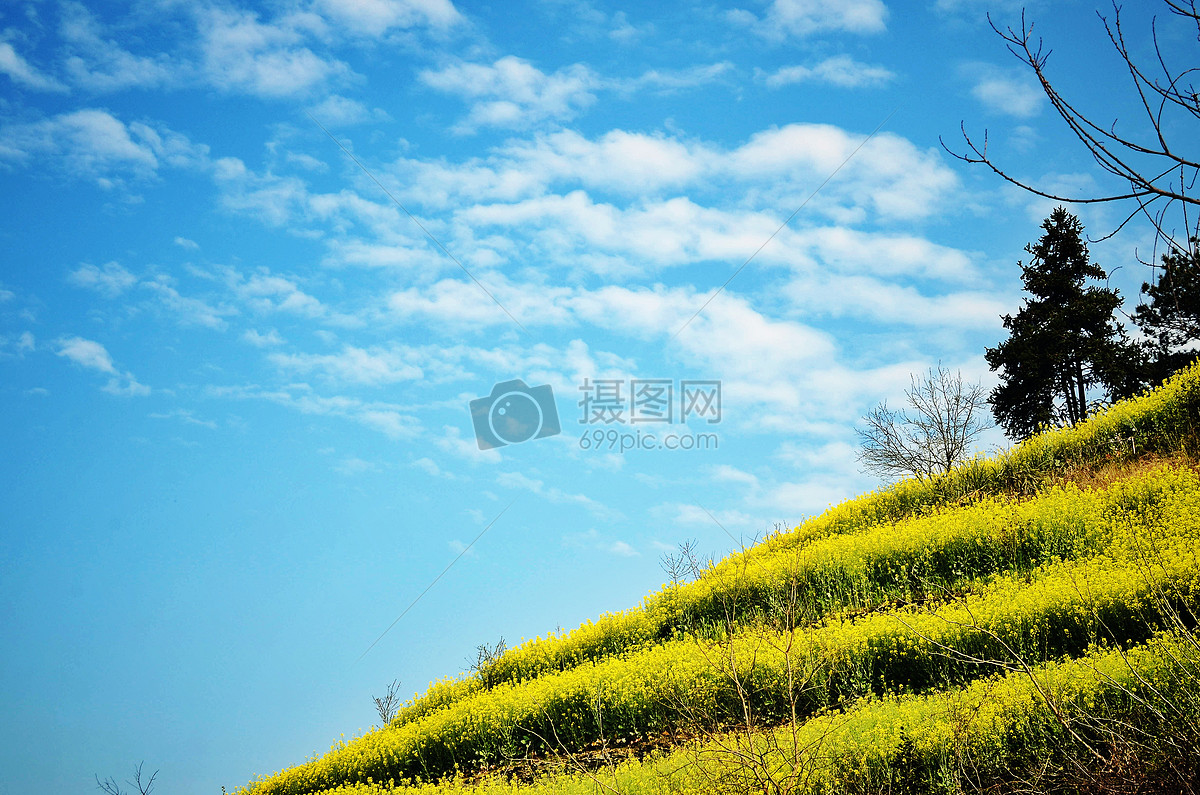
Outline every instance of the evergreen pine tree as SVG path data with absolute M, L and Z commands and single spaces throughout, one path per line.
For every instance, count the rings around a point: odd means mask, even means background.
M 1148 361 L 1146 376 L 1150 384 L 1156 384 L 1197 357 L 1198 353 L 1194 346 L 1200 339 L 1200 239 L 1192 238 L 1190 251 L 1174 250 L 1162 257 L 1162 274 L 1155 283 L 1144 283 L 1141 292 L 1150 299 L 1149 305 L 1144 302 L 1137 307 L 1132 319 L 1146 335 L 1145 347 Z
M 1080 220 L 1060 206 L 1041 224 L 1045 232 L 1036 244 L 1025 247 L 1031 256 L 1029 264 L 1020 264 L 1025 291 L 1029 294 L 1017 315 L 1002 317 L 1010 337 L 985 353 L 990 368 L 999 371 L 1001 381 L 988 398 L 997 422 L 1014 439 L 1027 439 L 1043 426 L 1070 425 L 1083 419 L 1098 404 L 1130 394 L 1137 389 L 1137 352 L 1113 317 L 1122 300 L 1117 290 L 1088 282 L 1108 280 L 1106 272 L 1090 261 Z M 1089 389 L 1099 386 L 1103 391 L 1099 398 L 1089 398 Z

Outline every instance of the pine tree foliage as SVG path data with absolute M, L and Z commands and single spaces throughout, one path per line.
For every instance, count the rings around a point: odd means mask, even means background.
M 1132 319 L 1146 336 L 1146 354 L 1149 361 L 1147 377 L 1151 384 L 1157 384 L 1192 361 L 1198 354 L 1196 343 L 1200 341 L 1200 239 L 1192 238 L 1190 251 L 1175 249 L 1163 255 L 1161 263 L 1162 271 L 1157 281 L 1142 284 L 1142 293 L 1149 298 L 1149 303 L 1144 302 L 1138 306 Z
M 1012 439 L 1026 439 L 1043 427 L 1070 425 L 1083 419 L 1098 406 L 1137 391 L 1137 353 L 1113 315 L 1123 302 L 1117 290 L 1093 282 L 1108 280 L 1105 271 L 1090 260 L 1080 220 L 1060 206 L 1041 224 L 1044 233 L 1036 244 L 1025 247 L 1031 256 L 1028 264 L 1019 263 L 1027 298 L 1017 314 L 1002 317 L 1010 338 L 985 352 L 989 366 L 1000 373 L 1001 382 L 988 398 L 997 422 Z

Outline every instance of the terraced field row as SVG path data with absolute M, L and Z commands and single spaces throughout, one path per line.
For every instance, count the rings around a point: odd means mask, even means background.
M 1032 669 L 978 679 L 963 687 L 922 695 L 895 695 L 863 700 L 844 711 L 822 715 L 800 725 L 755 732 L 730 732 L 683 744 L 671 751 L 587 769 L 564 759 L 557 773 L 522 784 L 500 777 L 458 777 L 437 782 L 400 784 L 386 779 L 348 782 L 317 791 L 318 795 L 549 795 L 594 795 L 598 792 L 656 795 L 670 793 L 711 793 L 717 787 L 748 787 L 766 782 L 798 795 L 832 795 L 849 792 L 955 791 L 952 783 L 967 768 L 981 785 L 1008 780 L 1021 763 L 1042 767 L 1065 763 L 1064 750 L 1076 740 L 1069 734 L 1099 723 L 1139 716 L 1147 732 L 1158 729 L 1152 710 L 1138 711 L 1137 704 L 1194 704 L 1198 655 L 1194 639 L 1167 632 L 1128 650 L 1094 648 L 1082 657 L 1047 663 Z M 1047 696 L 1067 719 L 1061 722 L 1047 703 Z M 748 770 L 746 758 L 758 760 Z
M 723 641 L 695 634 L 628 649 L 598 660 L 473 692 L 410 721 L 367 735 L 255 786 L 255 793 L 305 793 L 350 781 L 435 778 L 505 759 L 584 746 L 600 737 L 636 739 L 664 731 L 712 727 L 737 722 L 748 706 L 761 720 L 779 721 L 794 713 L 804 718 L 868 695 L 915 693 L 964 684 L 995 669 L 976 660 L 1005 660 L 1014 652 L 1036 662 L 1081 653 L 1100 639 L 1125 645 L 1140 642 L 1166 624 L 1157 602 L 1164 589 L 1182 604 L 1193 604 L 1200 587 L 1196 551 L 1200 536 L 1200 480 L 1191 470 L 1163 468 L 1097 493 L 1062 487 L 1025 503 L 999 501 L 913 520 L 924 528 L 934 551 L 906 542 L 907 532 L 880 531 L 890 557 L 872 558 L 873 545 L 804 548 L 823 551 L 811 562 L 832 564 L 842 577 L 861 584 L 868 572 L 912 588 L 913 562 L 938 560 L 938 549 L 989 549 L 989 538 L 1009 541 L 973 557 L 994 562 L 1020 548 L 1018 531 L 1059 553 L 1041 555 L 1044 562 L 1032 567 L 970 580 L 964 567 L 959 584 L 962 597 L 852 618 L 830 612 L 783 632 L 769 624 L 744 623 Z M 879 560 L 907 560 L 905 567 L 878 565 Z M 977 524 L 946 519 L 979 515 Z M 964 565 L 971 555 L 958 554 L 947 559 Z M 1072 560 L 1060 552 L 1095 552 Z M 1152 549 L 1154 565 L 1144 561 Z

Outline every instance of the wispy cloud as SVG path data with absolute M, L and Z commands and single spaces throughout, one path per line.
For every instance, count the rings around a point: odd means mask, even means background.
M 68 282 L 76 286 L 93 290 L 110 298 L 119 296 L 137 283 L 138 278 L 116 262 L 110 262 L 101 267 L 89 264 L 84 264 L 69 273 L 67 277 Z
M 327 18 L 358 35 L 381 36 L 394 29 L 407 29 L 426 26 L 439 30 L 445 30 L 463 22 L 463 18 L 450 0 L 355 0 L 316 0 L 314 7 Z
M 354 74 L 347 64 L 333 57 L 319 55 L 308 47 L 302 17 L 262 22 L 255 12 L 203 5 L 196 10 L 202 53 L 202 66 L 209 82 L 222 90 L 274 98 L 307 94 L 330 83 L 350 79 Z
M 527 60 L 513 56 L 505 56 L 490 64 L 462 62 L 419 72 L 419 79 L 432 88 L 463 97 L 470 103 L 469 115 L 458 127 L 464 133 L 486 126 L 516 128 L 528 127 L 547 119 L 562 120 L 571 118 L 596 100 L 595 92 L 602 84 L 601 78 L 583 64 L 569 65 L 547 75 Z
M 62 18 L 60 32 L 68 53 L 65 65 L 71 80 L 79 86 L 94 91 L 115 91 L 132 88 L 144 89 L 177 85 L 187 82 L 193 71 L 189 65 L 177 62 L 165 53 L 143 56 L 136 55 L 123 48 L 117 40 L 107 34 L 101 22 L 81 2 L 65 2 L 62 6 Z
M 633 546 L 626 542 L 601 533 L 593 527 L 584 532 L 567 534 L 563 536 L 563 546 L 590 549 L 622 557 L 636 557 L 641 555 Z
M 818 62 L 810 66 L 796 65 L 783 67 L 772 73 L 758 71 L 757 76 L 770 88 L 778 88 L 788 85 L 810 82 L 823 83 L 844 88 L 856 88 L 882 86 L 894 80 L 896 76 L 891 70 L 881 66 L 862 63 L 846 55 L 838 55 Z
M 344 127 L 363 124 L 370 122 L 384 122 L 390 117 L 381 108 L 371 109 L 360 101 L 335 94 L 331 94 L 319 103 L 309 108 L 307 112 L 327 127 Z
M 972 80 L 971 94 L 981 103 L 992 110 L 1019 118 L 1031 118 L 1040 112 L 1046 100 L 1044 94 L 1036 82 L 1028 75 L 1006 71 L 988 64 L 976 63 L 963 66 L 963 70 Z
M 525 490 L 541 496 L 554 503 L 571 504 L 578 505 L 597 515 L 604 516 L 620 515 L 585 494 L 567 492 L 555 486 L 547 486 L 543 480 L 532 478 L 518 472 L 505 472 L 496 476 L 496 484 L 505 488 Z
M 197 326 L 221 331 L 227 328 L 228 324 L 226 318 L 238 314 L 238 310 L 234 307 L 226 305 L 215 306 L 203 299 L 181 294 L 169 276 L 160 275 L 142 282 L 142 287 L 156 296 L 159 305 L 168 312 L 173 319 L 185 326 Z
M 242 339 L 252 345 L 261 348 L 274 347 L 283 344 L 285 341 L 275 329 L 271 329 L 265 334 L 253 329 L 247 329 L 242 335 Z
M 52 92 L 66 92 L 67 88 L 56 79 L 43 73 L 31 65 L 23 56 L 18 53 L 10 42 L 0 40 L 0 74 L 5 74 L 15 83 L 19 86 L 37 91 Z
M 35 121 L 13 123 L 0 129 L 0 158 L 27 164 L 35 162 L 65 175 L 92 179 L 104 188 L 112 188 L 126 179 L 146 179 L 155 176 L 161 167 L 196 168 L 207 164 L 207 146 L 194 144 L 185 136 L 164 127 L 155 128 L 140 122 L 126 123 L 104 109 L 86 108 Z
M 337 383 L 367 385 L 378 385 L 423 379 L 424 375 L 422 368 L 413 362 L 413 353 L 401 347 L 388 349 L 376 348 L 369 350 L 348 345 L 337 354 L 271 354 L 269 358 L 275 365 L 288 372 L 303 374 L 317 372 L 329 381 Z
M 60 340 L 58 355 L 66 358 L 84 368 L 96 370 L 102 373 L 113 374 L 117 373 L 112 359 L 105 347 L 100 343 L 80 337 L 73 337 Z
M 265 401 L 290 408 L 304 414 L 345 418 L 372 429 L 394 439 L 411 439 L 420 435 L 424 426 L 410 408 L 381 401 L 369 401 L 345 395 L 321 395 L 306 384 L 290 384 L 277 388 L 266 388 L 256 385 L 218 386 L 210 384 L 203 389 L 207 397 L 218 399 Z
M 215 421 L 198 418 L 192 410 L 183 408 L 177 408 L 167 412 L 156 412 L 148 415 L 153 419 L 169 420 L 174 419 L 188 425 L 193 425 L 210 429 L 215 429 L 219 426 Z
M 432 88 L 462 97 L 469 105 L 468 115 L 455 128 L 458 132 L 469 133 L 484 127 L 523 129 L 534 127 L 545 121 L 561 122 L 573 118 L 596 101 L 599 93 L 610 92 L 630 96 L 644 90 L 666 92 L 691 89 L 712 83 L 734 69 L 729 61 L 678 69 L 651 69 L 637 77 L 620 79 L 605 77 L 581 62 L 565 66 L 547 74 L 527 60 L 514 56 L 505 56 L 491 63 L 458 62 L 438 69 L 426 69 L 419 74 L 419 79 Z
M 112 376 L 101 390 L 113 394 L 127 396 L 144 396 L 150 394 L 150 388 L 139 383 L 131 373 L 118 371 L 112 358 L 105 347 L 99 342 L 76 336 L 59 340 L 57 354 L 71 361 L 80 367 Z
M 728 14 L 732 21 L 748 25 L 757 33 L 765 38 L 779 40 L 789 35 L 802 38 L 821 33 L 842 32 L 865 34 L 879 33 L 885 30 L 888 10 L 881 0 L 773 0 L 762 19 L 747 10 L 739 9 Z

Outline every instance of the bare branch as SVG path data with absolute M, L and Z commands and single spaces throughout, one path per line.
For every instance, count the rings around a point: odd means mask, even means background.
M 143 770 L 144 762 L 139 762 L 135 769 L 133 781 L 126 781 L 127 785 L 134 788 L 134 792 L 138 795 L 150 795 L 156 778 L 160 771 L 156 770 L 143 784 Z M 102 781 L 96 776 L 98 788 L 109 795 L 126 795 L 114 778 L 109 777 Z
M 1160 48 L 1156 21 L 1150 28 L 1160 78 L 1148 74 L 1131 54 L 1122 26 L 1121 8 L 1115 4 L 1112 19 L 1097 13 L 1112 47 L 1122 61 L 1151 132 L 1142 140 L 1117 131 L 1117 121 L 1103 127 L 1073 104 L 1058 91 L 1045 70 L 1051 53 L 1033 35 L 1034 26 L 1022 12 L 1019 28 L 1001 27 L 988 17 L 993 31 L 1005 42 L 1008 50 L 1032 71 L 1055 111 L 1101 169 L 1129 185 L 1129 190 L 1089 195 L 1065 196 L 1018 177 L 992 159 L 987 150 L 987 132 L 980 147 L 961 124 L 960 129 L 968 151 L 958 153 L 941 141 L 947 152 L 963 162 L 986 165 L 1000 178 L 1033 194 L 1056 201 L 1086 204 L 1135 200 L 1160 237 L 1174 242 L 1176 233 L 1163 222 L 1166 211 L 1174 206 L 1184 214 L 1184 239 L 1193 232 L 1187 221 L 1187 207 L 1200 203 L 1200 198 L 1191 191 L 1200 169 L 1200 159 L 1184 153 L 1169 140 L 1167 131 L 1175 126 L 1166 112 L 1170 109 L 1192 120 L 1200 120 L 1200 96 L 1188 81 L 1199 69 L 1192 67 L 1173 71 Z M 1163 0 L 1174 16 L 1189 20 L 1200 32 L 1200 17 L 1193 3 L 1185 6 L 1176 0 Z M 1187 134 L 1175 143 L 1193 144 L 1196 136 Z M 1165 205 L 1152 214 L 1147 207 L 1157 201 Z
M 390 683 L 384 697 L 372 697 L 383 726 L 388 726 L 397 715 L 401 702 L 401 697 L 399 692 L 400 680 L 397 679 Z

